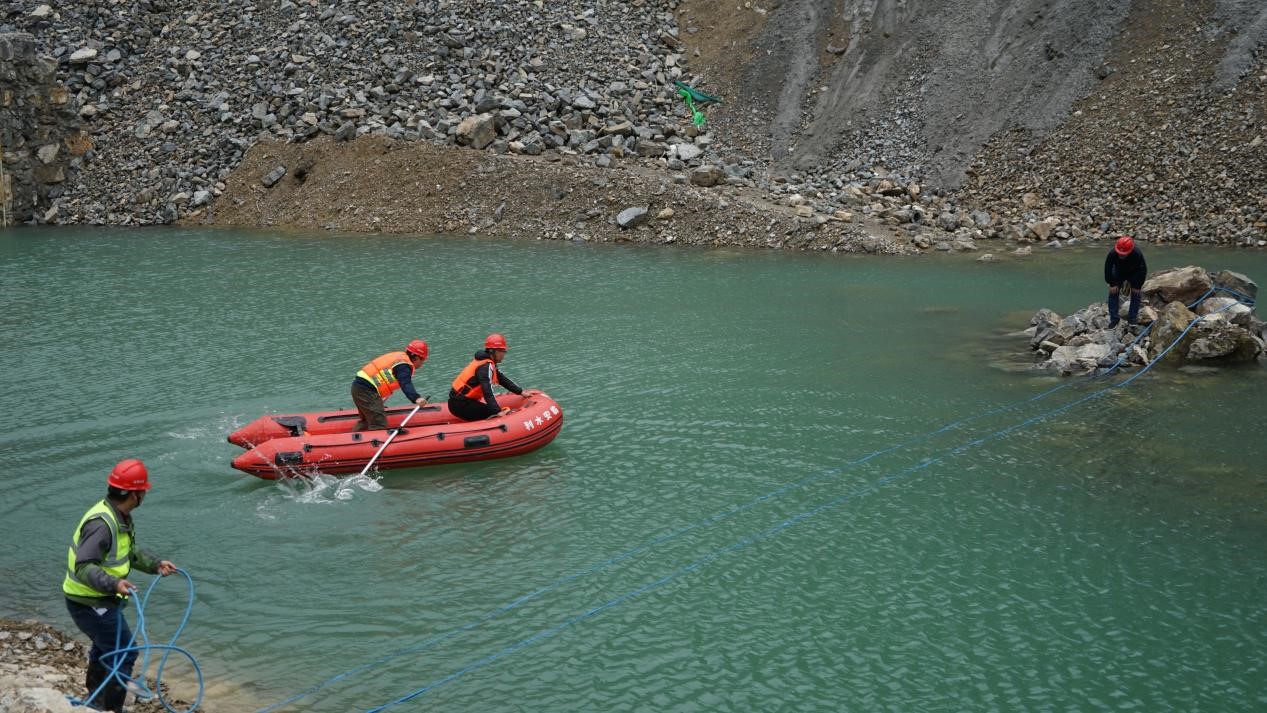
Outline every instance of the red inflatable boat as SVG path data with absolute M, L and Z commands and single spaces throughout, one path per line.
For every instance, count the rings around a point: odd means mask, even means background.
M 499 416 L 480 421 L 464 422 L 453 417 L 444 403 L 421 407 L 374 461 L 374 467 L 381 470 L 506 457 L 530 452 L 551 442 L 562 428 L 563 416 L 558 404 L 542 391 L 526 390 L 523 395 L 499 394 L 498 403 L 512 410 Z M 233 459 L 232 467 L 267 480 L 316 472 L 331 474 L 359 472 L 373 458 L 388 437 L 413 410 L 413 406 L 387 409 L 389 430 L 353 432 L 359 414 L 354 410 L 263 416 L 229 435 L 228 441 L 249 450 Z

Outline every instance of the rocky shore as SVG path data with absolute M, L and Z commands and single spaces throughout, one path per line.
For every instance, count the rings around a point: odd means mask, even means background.
M 70 637 L 40 622 L 0 619 L 0 713 L 81 713 L 86 708 L 72 706 L 67 697 L 87 695 L 84 689 L 88 645 L 84 637 Z M 166 709 L 156 700 L 130 702 L 127 707 L 129 713 L 164 713 Z M 188 710 L 190 702 L 169 698 L 168 702 L 177 710 Z M 208 710 L 204 705 L 199 710 Z
M 1249 32 L 1267 11 L 1163 5 L 1110 16 L 1115 52 L 1052 42 L 1048 32 L 1019 30 L 1018 41 L 1051 45 L 1043 72 L 1098 70 L 1085 97 L 1046 110 L 1044 129 L 990 130 L 979 155 L 956 154 L 963 183 L 934 181 L 948 170 L 924 159 L 945 154 L 932 143 L 962 131 L 925 101 L 908 75 L 876 78 L 880 117 L 827 149 L 811 134 L 846 109 L 808 84 L 848 73 L 861 48 L 934 61 L 921 39 L 928 17 L 878 2 L 873 18 L 852 14 L 811 16 L 795 78 L 816 103 L 799 96 L 788 106 L 805 108 L 805 151 L 794 161 L 800 119 L 742 87 L 779 88 L 779 67 L 760 60 L 787 51 L 798 3 L 726 5 L 697 0 L 408 2 L 291 0 L 180 5 L 166 0 L 86 0 L 58 5 L 27 0 L 0 17 L 0 34 L 17 33 L 52 65 L 73 116 L 51 133 L 7 131 L 3 163 L 12 169 L 44 171 L 35 187 L 20 186 L 32 222 L 141 225 L 185 221 L 248 226 L 255 205 L 264 224 L 363 231 L 440 229 L 558 239 L 607 239 L 888 253 L 977 249 L 979 240 L 1006 241 L 1007 248 L 1133 233 L 1144 242 L 1173 240 L 1267 247 L 1267 160 L 1263 103 L 1267 93 L 1267 58 Z M 391 186 L 466 184 L 468 206 L 407 192 L 366 205 L 360 195 L 283 188 L 320 172 L 322 163 Z M 708 123 L 694 125 L 673 81 L 732 96 L 704 108 Z M 1032 66 L 978 68 L 993 80 L 1025 84 Z M 385 144 L 417 159 L 387 174 L 377 148 Z M 937 80 L 937 96 L 972 97 L 977 88 Z M 1157 22 L 1168 13 L 1207 29 L 1198 34 Z M 467 164 L 481 167 L 484 183 L 444 172 Z M 542 180 L 578 200 L 541 201 Z M 955 22 L 956 43 L 972 46 L 972 25 Z M 343 216 L 335 218 L 315 199 L 339 201 Z M 503 204 L 527 220 L 512 232 Z M 264 199 L 246 185 L 283 186 Z M 1006 30 L 1035 25 L 1010 13 Z M 392 218 L 395 205 L 412 203 L 410 214 Z M 45 167 L 42 156 L 67 161 L 65 167 Z M 957 60 L 961 82 L 975 65 Z M 1059 17 L 1066 30 L 1087 18 Z M 1063 2 L 1053 13 L 1079 10 Z M 304 164 L 319 155 L 314 174 Z

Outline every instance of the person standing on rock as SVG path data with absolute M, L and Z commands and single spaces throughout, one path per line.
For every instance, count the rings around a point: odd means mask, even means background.
M 67 568 L 62 587 L 68 611 L 75 624 L 91 641 L 86 681 L 89 696 L 101 691 L 90 703 L 104 710 L 122 712 L 127 692 L 126 685 L 110 673 L 116 669 L 119 676 L 131 677 L 138 652 L 134 650 L 122 654 L 122 660 L 108 654 L 131 644 L 132 634 L 123 613 L 130 595 L 137 590 L 127 578 L 133 568 L 147 573 L 167 576 L 178 571 L 174 564 L 137 547 L 132 512 L 142 504 L 151 486 L 145 465 L 138 459 L 127 459 L 118 463 L 107 478 L 107 496 L 88 510 L 80 520 L 73 534 L 67 557 Z
M 1129 324 L 1135 324 L 1139 315 L 1143 285 L 1147 276 L 1147 268 L 1144 256 L 1130 236 L 1122 235 L 1116 242 L 1106 257 L 1104 271 L 1104 278 L 1109 287 L 1108 297 L 1109 327 L 1114 328 L 1119 323 L 1120 292 L 1124 286 L 1130 285 L 1130 300 L 1127 320 Z
M 351 395 L 360 417 L 355 427 L 357 431 L 381 429 L 387 429 L 387 419 L 383 401 L 398 389 L 411 401 L 421 407 L 427 405 L 427 400 L 418 394 L 412 383 L 412 376 L 423 365 L 430 351 L 425 341 L 416 339 L 409 343 L 404 351 L 390 352 L 372 360 L 358 371 L 351 388 Z
M 507 349 L 507 343 L 503 335 L 494 332 L 487 337 L 483 349 L 475 352 L 474 358 L 458 375 L 452 383 L 448 403 L 450 412 L 456 417 L 465 421 L 474 421 L 497 415 L 509 409 L 500 407 L 493 392 L 492 385 L 496 382 L 514 394 L 522 394 L 523 390 L 496 367 L 504 360 Z

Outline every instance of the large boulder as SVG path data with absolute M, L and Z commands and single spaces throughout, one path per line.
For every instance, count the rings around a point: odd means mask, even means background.
M 1212 277 L 1215 285 L 1233 290 L 1252 299 L 1256 299 L 1258 286 L 1255 282 L 1245 275 L 1230 271 L 1225 270 L 1215 273 Z
M 675 157 L 684 162 L 688 162 L 698 157 L 703 153 L 703 149 L 694 144 L 688 143 L 681 143 L 673 146 L 670 150 L 670 156 Z
M 1037 350 L 1045 342 L 1050 342 L 1058 345 L 1063 344 L 1063 339 L 1056 337 L 1055 328 L 1063 318 L 1048 308 L 1041 308 L 1030 321 L 1030 326 L 1033 330 L 1031 337 L 1031 349 Z
M 1150 360 L 1158 358 L 1163 350 L 1182 334 L 1196 317 L 1181 301 L 1174 301 L 1166 305 L 1160 312 L 1152 333 L 1152 350 L 1149 355 Z M 1188 346 L 1195 338 L 1190 331 L 1166 356 L 1165 362 L 1180 363 L 1186 356 Z
M 1087 325 L 1077 314 L 1064 317 L 1055 327 L 1055 333 L 1063 342 L 1067 342 L 1072 336 L 1086 330 Z
M 1243 327 L 1249 327 L 1253 314 L 1252 308 L 1231 297 L 1211 296 L 1198 305 L 1195 310 L 1198 315 L 1205 316 L 1209 319 L 1224 321 L 1233 323 Z
M 1148 277 L 1143 286 L 1143 298 L 1150 304 L 1158 306 L 1177 301 L 1187 304 L 1193 302 L 1207 293 L 1214 283 L 1208 272 L 1203 268 L 1194 265 L 1181 268 L 1172 268 L 1155 273 Z
M 458 145 L 467 145 L 478 150 L 484 149 L 497 138 L 497 132 L 495 118 L 490 114 L 475 114 L 467 117 L 461 121 L 456 130 L 455 138 Z
M 622 229 L 630 229 L 638 227 L 647 221 L 648 217 L 648 207 L 642 206 L 625 208 L 617 215 L 616 219 L 618 226 Z
M 1256 360 L 1262 352 L 1262 344 L 1248 330 L 1224 321 L 1215 321 L 1204 320 L 1195 326 L 1190 334 L 1193 338 L 1186 355 L 1188 361 L 1200 361 L 1217 360 L 1221 362 L 1246 362 Z
M 724 172 L 721 167 L 714 165 L 706 165 L 694 169 L 689 175 L 689 181 L 694 185 L 704 187 L 709 187 L 714 186 L 724 178 Z
M 1067 343 L 1074 335 L 1084 333 L 1092 330 L 1105 329 L 1108 325 L 1108 312 L 1106 304 L 1098 302 L 1061 319 L 1053 328 L 1055 335 L 1062 340 L 1062 343 Z
M 1109 357 L 1114 351 L 1108 344 L 1091 343 L 1080 346 L 1060 346 L 1052 352 L 1048 366 L 1064 374 L 1068 374 L 1091 371 L 1101 365 L 1101 361 Z

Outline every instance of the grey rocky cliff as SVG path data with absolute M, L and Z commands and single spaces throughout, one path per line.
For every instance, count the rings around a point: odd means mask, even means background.
M 715 150 L 773 160 L 769 173 L 787 182 L 770 188 L 814 197 L 890 224 L 923 249 L 947 242 L 945 233 L 1017 243 L 1105 239 L 1126 232 L 1149 242 L 1173 241 L 1267 247 L 1267 129 L 1263 109 L 1267 95 L 1267 4 L 1245 0 L 1219 0 L 1207 3 L 1138 3 L 1084 0 L 984 0 L 909 2 L 902 0 L 788 0 L 759 4 L 765 19 L 733 101 L 717 113 Z
M 43 55 L 35 39 L 26 33 L 0 33 L 0 146 L 3 150 L 3 178 L 0 182 L 0 203 L 4 204 L 10 224 L 55 217 L 57 210 L 51 206 L 62 194 L 67 181 L 73 182 L 90 144 L 82 131 L 70 92 L 56 80 L 56 61 Z

